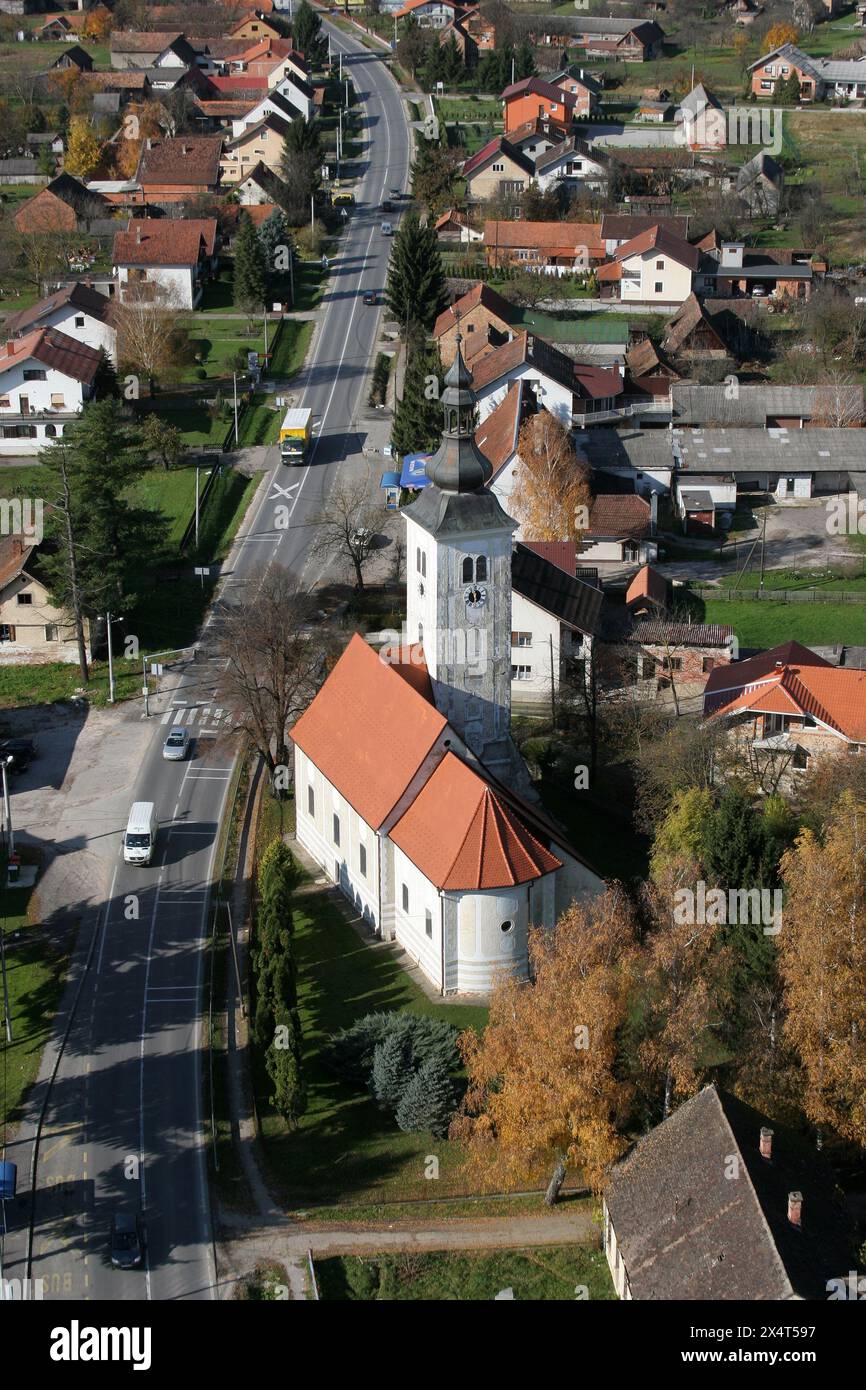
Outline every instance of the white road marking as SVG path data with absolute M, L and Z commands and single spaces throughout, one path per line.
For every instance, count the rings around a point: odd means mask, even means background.
M 113 872 L 109 894 L 107 902 L 107 906 L 97 961 L 96 971 L 97 975 L 101 972 L 104 948 L 108 930 L 111 906 L 114 897 L 115 887 L 118 870 L 118 866 L 116 865 Z

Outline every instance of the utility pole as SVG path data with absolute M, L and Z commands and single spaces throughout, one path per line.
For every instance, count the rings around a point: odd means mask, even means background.
M 239 440 L 238 423 L 237 377 L 237 373 L 233 371 L 234 405 L 234 438 L 235 446 L 237 449 Z
M 0 769 L 2 769 L 2 783 L 5 821 L 8 844 L 7 845 L 7 855 L 10 859 L 14 851 L 14 838 L 11 815 L 11 807 L 8 784 L 8 774 L 7 770 L 13 759 L 12 754 L 0 761 Z
M 314 194 L 311 194 L 310 198 L 311 218 L 311 250 L 315 237 L 315 225 L 314 202 Z
M 761 547 L 761 557 L 759 587 L 763 592 L 764 584 L 765 562 L 766 526 L 767 514 L 765 508 L 763 516 Z
M 290 247 L 289 262 L 290 286 L 291 307 L 294 308 L 294 276 L 293 272 L 294 256 L 294 246 Z M 864 559 L 866 559 L 866 552 L 864 552 Z
M 199 496 L 199 484 L 200 466 L 197 462 L 196 467 L 195 492 L 195 546 L 197 552 L 199 543 L 199 517 L 200 513 Z
M 109 677 L 109 691 L 108 702 L 113 704 L 115 701 L 115 688 L 113 664 L 113 647 L 111 626 L 112 622 L 110 610 L 106 614 L 107 634 Z M 198 498 L 196 494 L 196 506 L 198 502 Z

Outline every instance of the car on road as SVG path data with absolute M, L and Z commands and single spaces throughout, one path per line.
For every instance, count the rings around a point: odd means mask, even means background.
M 167 760 L 184 760 L 188 755 L 190 744 L 189 732 L 185 727 L 178 725 L 171 728 L 163 746 L 163 758 Z
M 364 291 L 363 302 L 366 305 L 377 305 L 379 301 L 379 297 L 377 292 L 373 290 Z
M 391 236 L 393 233 L 393 227 L 391 221 L 383 221 L 381 225 L 381 234 L 385 236 Z
M 37 755 L 36 746 L 33 740 L 29 738 L 13 738 L 0 741 L 0 762 L 7 762 L 8 769 L 13 773 L 21 773 L 25 771 L 29 764 Z
M 142 1264 L 144 1240 L 142 1224 L 139 1217 L 129 1212 L 117 1212 L 112 1219 L 110 1243 L 110 1253 L 111 1263 L 114 1268 L 125 1269 L 137 1268 Z
M 389 213 L 393 212 L 394 208 L 393 203 L 388 200 L 384 200 L 381 205 L 381 213 Z
M 398 201 L 402 199 L 402 191 L 398 188 L 391 188 L 389 191 L 389 198 L 395 201 Z

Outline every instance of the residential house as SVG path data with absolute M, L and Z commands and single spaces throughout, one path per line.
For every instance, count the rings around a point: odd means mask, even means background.
M 91 72 L 94 66 L 94 61 L 90 54 L 79 44 L 74 44 L 57 57 L 49 66 L 49 71 L 73 68 L 81 72 Z
M 681 101 L 675 116 L 682 142 L 687 148 L 697 151 L 714 151 L 724 149 L 727 144 L 727 117 L 721 103 L 716 96 L 700 82 Z
M 690 474 L 675 475 L 672 490 L 672 501 L 673 507 L 680 520 L 684 534 L 691 536 L 708 536 L 714 534 L 721 519 L 726 517 L 729 525 L 736 507 L 737 487 L 733 474 Z
M 12 456 L 36 454 L 54 438 L 62 436 L 67 423 L 78 416 L 85 402 L 93 397 L 104 358 L 102 353 L 56 329 L 41 326 L 19 337 L 8 339 L 0 356 L 0 455 Z
M 676 111 L 672 103 L 643 98 L 636 108 L 634 119 L 638 121 L 662 125 L 672 120 Z
M 692 292 L 701 260 L 701 253 L 697 248 L 659 225 L 655 225 L 632 240 L 621 245 L 614 254 L 614 261 L 600 267 L 597 275 L 602 297 L 616 298 L 624 302 L 666 304 L 682 304 Z
M 539 120 L 558 125 L 567 130 L 572 126 L 580 99 L 572 93 L 536 77 L 529 77 L 504 88 L 502 96 L 506 135 L 530 121 Z
M 215 219 L 166 219 L 134 219 L 126 230 L 117 234 L 114 241 L 113 258 L 121 301 L 133 293 L 138 297 L 151 297 L 187 310 L 195 308 L 200 300 L 205 283 L 217 269 L 217 224 Z
M 535 118 L 513 129 L 508 136 L 508 144 L 522 154 L 532 159 L 534 164 L 538 156 L 544 154 L 567 139 L 567 131 L 561 126 L 539 118 Z
M 259 164 L 265 164 L 275 175 L 278 171 L 290 123 L 274 113 L 266 115 L 258 124 L 244 126 L 240 134 L 224 141 L 221 162 L 222 181 L 224 185 L 236 184 L 242 180 Z
M 282 205 L 287 197 L 288 189 L 284 182 L 265 164 L 260 162 L 239 182 L 234 190 L 240 203 L 246 207 L 261 205 Z
M 483 241 L 483 231 L 473 228 L 467 214 L 455 208 L 449 208 L 436 219 L 434 226 L 438 239 L 444 242 L 457 242 L 465 244 Z
M 466 184 L 467 196 L 474 201 L 481 201 L 493 198 L 514 198 L 517 206 L 521 194 L 533 181 L 535 169 L 532 160 L 510 144 L 505 136 L 497 136 L 464 162 L 461 171 Z
M 582 48 L 587 55 L 607 59 L 615 58 L 627 62 L 642 62 L 661 56 L 665 39 L 664 31 L 656 21 L 645 21 L 637 18 L 587 17 L 579 15 L 573 32 L 569 34 L 567 40 L 568 46 Z
M 22 337 L 39 328 L 55 329 L 72 339 L 96 350 L 103 350 L 116 365 L 116 333 L 111 323 L 110 310 L 111 300 L 84 282 L 74 281 L 28 308 L 11 315 L 5 321 L 3 330 L 7 339 Z
M 106 199 L 99 194 L 88 189 L 82 181 L 63 171 L 49 182 L 32 198 L 21 204 L 13 216 L 14 225 L 19 232 L 31 234 L 43 233 L 86 231 L 94 219 L 104 217 L 110 209 Z
M 813 766 L 812 760 L 861 753 L 866 749 L 866 671 L 831 665 L 817 654 L 795 644 L 784 644 L 712 675 L 704 691 L 704 717 L 710 720 L 724 720 L 732 743 L 746 757 L 764 786 L 773 789 Z
M 47 584 L 39 573 L 39 546 L 36 538 L 23 534 L 0 534 L 0 665 L 57 662 L 76 662 L 79 656 L 76 630 L 67 613 L 51 603 Z M 91 620 L 86 615 L 84 621 L 85 651 L 89 660 L 92 655 Z
M 582 673 L 591 657 L 592 643 L 599 627 L 603 596 L 601 589 L 576 578 L 576 551 L 573 543 L 517 542 L 512 555 L 511 670 L 512 686 L 512 706 L 526 705 L 535 707 L 554 704 L 562 681 Z
M 722 312 L 713 312 L 708 303 L 702 303 L 692 292 L 684 301 L 680 308 L 668 321 L 663 340 L 663 347 L 665 351 L 687 359 L 720 360 L 737 357 L 736 340 L 728 315 Z
M 495 270 L 507 264 L 559 276 L 587 271 L 603 260 L 604 254 L 598 223 L 510 221 L 495 220 L 484 223 L 484 246 L 487 265 Z
M 196 64 L 196 53 L 182 33 L 155 31 L 148 32 L 126 31 L 112 31 L 110 37 L 111 66 L 119 70 L 142 69 L 150 70 L 173 67 L 185 67 Z
M 592 116 L 599 107 L 601 101 L 602 85 L 581 67 L 575 64 L 569 66 L 547 79 L 550 85 L 557 87 L 573 96 L 576 103 L 572 113 L 575 118 Z
M 470 366 L 483 355 L 511 340 L 514 335 L 513 323 L 516 317 L 514 306 L 485 283 L 481 281 L 467 291 L 439 315 L 434 326 L 432 336 L 437 345 L 444 368 L 449 368 L 456 355 L 459 334 L 465 359 Z
M 39 150 L 47 149 L 58 161 L 62 159 L 65 149 L 63 135 L 57 131 L 43 131 L 41 132 L 28 132 L 25 141 L 28 150 L 33 150 L 38 154 Z
M 728 665 L 734 657 L 736 641 L 733 628 L 727 625 L 672 621 L 651 617 L 636 623 L 624 639 L 635 676 L 635 682 L 649 695 L 663 694 L 674 686 L 686 696 L 694 693 L 699 700 L 708 674 L 718 667 Z
M 573 192 L 598 191 L 606 188 L 615 162 L 609 153 L 576 136 L 569 137 L 537 157 L 535 163 L 535 181 L 543 192 L 561 185 Z
M 775 217 L 779 212 L 784 184 L 784 173 L 782 167 L 772 155 L 762 150 L 738 170 L 735 187 L 738 196 L 754 217 Z
M 625 354 L 626 376 L 627 385 L 631 393 L 645 395 L 658 399 L 669 398 L 671 386 L 679 380 L 679 373 L 668 363 L 655 346 L 650 338 L 647 337 L 631 345 Z
M 575 398 L 575 363 L 562 352 L 535 335 L 524 332 L 489 353 L 482 354 L 473 369 L 473 388 L 476 395 L 480 424 L 484 421 L 504 397 L 515 380 L 523 380 L 525 385 L 525 409 L 543 406 L 565 426 L 571 429 Z
M 59 14 L 54 16 L 35 31 L 36 36 L 40 41 L 53 42 L 74 42 L 77 35 L 77 29 L 73 25 L 68 15 Z
M 821 72 L 822 60 L 812 58 L 793 44 L 784 44 L 762 56 L 749 67 L 751 90 L 754 96 L 767 99 L 777 97 L 779 85 L 794 74 L 798 77 L 800 85 L 800 99 L 806 101 L 821 100 L 825 94 L 826 82 Z M 853 67 L 851 63 L 838 65 L 847 69 Z
M 509 500 L 514 484 L 519 458 L 519 436 L 521 427 L 527 415 L 526 405 L 530 392 L 521 378 L 511 382 L 499 402 L 476 429 L 474 437 L 476 446 L 488 461 L 491 471 L 488 486 L 499 500 L 505 511 L 510 513 Z M 521 539 L 521 531 L 519 527 L 516 536 Z
M 394 19 L 401 20 L 411 16 L 421 27 L 441 29 L 460 17 L 467 8 L 465 4 L 457 3 L 457 0 L 406 0 L 399 9 L 394 11 Z
M 606 213 L 602 215 L 601 228 L 601 239 L 604 244 L 606 255 L 613 256 L 620 247 L 655 227 L 683 240 L 688 240 L 690 219 L 688 215 L 674 215 L 614 214 Z
M 836 1281 L 845 1289 L 852 1268 L 853 1228 L 841 1202 L 831 1169 L 815 1146 L 714 1085 L 708 1085 L 642 1138 L 612 1172 L 603 1203 L 603 1244 L 618 1297 L 659 1302 L 679 1301 L 765 1303 L 827 1299 Z
M 247 129 L 258 126 L 265 118 L 274 115 L 289 123 L 298 116 L 299 112 L 288 97 L 279 91 L 275 90 L 264 95 L 241 116 L 232 120 L 232 136 L 237 139 Z
M 637 568 L 657 561 L 658 547 L 656 539 L 656 498 L 648 500 L 636 494 L 601 494 L 595 497 L 591 507 L 589 528 L 582 536 L 580 550 L 580 563 L 598 566 L 601 571 L 630 566 Z
M 159 141 L 148 139 L 142 147 L 136 178 L 146 200 L 158 204 L 172 204 L 216 192 L 219 186 L 222 137 L 218 135 L 206 136 L 192 136 L 184 135 Z
M 231 39 L 260 40 L 264 38 L 278 39 L 283 37 L 283 31 L 279 26 L 268 19 L 265 12 L 258 8 L 249 12 L 244 16 L 233 26 L 227 30 L 226 37 Z

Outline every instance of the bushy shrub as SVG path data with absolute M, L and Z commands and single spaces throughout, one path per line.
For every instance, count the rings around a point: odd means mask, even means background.
M 366 1086 L 382 1108 L 394 1114 L 400 1128 L 445 1134 L 456 1105 L 457 1086 L 454 1074 L 461 1064 L 456 1045 L 457 1030 L 444 1021 L 396 1011 L 371 1013 L 332 1037 L 324 1052 L 325 1062 L 348 1081 Z

